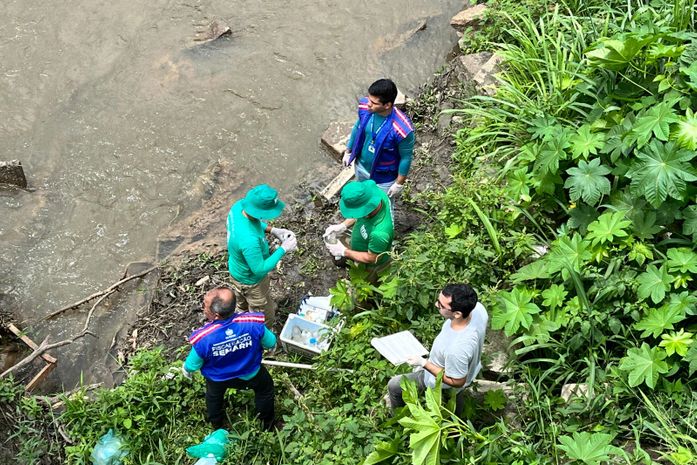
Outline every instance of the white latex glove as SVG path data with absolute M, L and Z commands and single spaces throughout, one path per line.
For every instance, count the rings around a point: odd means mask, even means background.
M 281 241 L 282 241 L 291 235 L 294 235 L 293 232 L 287 229 L 282 228 L 278 228 L 272 227 L 270 233 Z
M 348 149 L 344 152 L 342 159 L 342 164 L 347 167 L 351 165 L 350 161 L 351 153 Z
M 331 244 L 325 243 L 326 246 L 330 253 L 335 257 L 344 257 L 347 248 L 341 241 L 337 241 L 335 244 Z
M 399 184 L 396 182 L 392 184 L 388 190 L 388 194 L 387 192 L 388 197 L 393 197 L 400 194 L 399 193 L 403 190 L 403 184 Z
M 419 356 L 414 355 L 406 357 L 406 361 L 410 366 L 415 367 L 422 367 L 422 368 L 426 365 L 427 361 L 428 360 L 424 358 Z
M 292 234 L 283 239 L 281 246 L 285 251 L 287 253 L 289 253 L 293 251 L 297 248 L 297 240 L 294 234 L 290 233 Z
M 181 369 L 181 370 L 184 377 L 185 377 L 188 379 L 192 379 L 192 372 L 189 372 L 185 367 L 183 363 Z
M 345 232 L 347 229 L 346 225 L 343 223 L 338 223 L 340 224 L 331 225 L 326 228 L 323 237 L 326 237 L 332 234 L 336 236 L 338 236 Z

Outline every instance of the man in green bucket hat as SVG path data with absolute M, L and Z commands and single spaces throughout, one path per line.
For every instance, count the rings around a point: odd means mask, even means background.
M 285 205 L 278 197 L 276 190 L 262 183 L 249 190 L 244 198 L 238 201 L 231 207 L 227 220 L 227 244 L 229 257 L 228 261 L 229 271 L 232 278 L 232 286 L 237 302 L 237 311 L 257 311 L 265 313 L 266 327 L 272 328 L 277 306 L 270 293 L 270 279 L 268 275 L 285 254 L 297 249 L 297 241 L 294 233 L 286 229 L 272 227 L 263 221 L 277 218 L 283 210 Z M 281 245 L 271 255 L 265 233 L 270 233 L 281 241 Z
M 391 249 L 393 238 L 393 222 L 390 210 L 390 198 L 371 180 L 349 182 L 341 191 L 340 210 L 346 221 L 327 227 L 324 234 L 325 243 L 327 248 L 334 257 L 344 257 L 365 265 L 375 272 L 371 279 L 375 279 L 377 272 L 389 263 L 389 253 Z M 349 247 L 336 239 L 353 226 Z

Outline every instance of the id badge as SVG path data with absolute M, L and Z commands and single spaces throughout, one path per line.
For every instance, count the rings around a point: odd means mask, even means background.
M 376 153 L 375 152 L 375 147 L 373 143 L 370 143 L 368 147 L 368 151 L 372 154 Z

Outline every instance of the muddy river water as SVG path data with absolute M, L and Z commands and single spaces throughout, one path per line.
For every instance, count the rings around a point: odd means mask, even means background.
M 231 202 L 256 182 L 270 182 L 283 192 L 308 175 L 337 165 L 320 147 L 319 137 L 330 121 L 353 119 L 356 98 L 378 77 L 391 76 L 406 94 L 412 93 L 442 65 L 457 39 L 447 20 L 463 6 L 462 0 L 325 1 L 155 0 L 77 0 L 69 2 L 35 2 L 24 0 L 2 0 L 0 8 L 0 160 L 18 159 L 23 163 L 32 192 L 0 190 L 0 303 L 14 312 L 19 322 L 54 340 L 73 329 L 57 323 L 44 327 L 36 323 L 43 315 L 118 281 L 128 262 L 153 259 L 159 232 L 197 209 L 212 189 L 230 193 Z M 232 35 L 204 45 L 195 45 L 196 33 L 217 18 L 232 28 Z M 206 181 L 206 173 L 223 161 L 234 175 L 213 185 Z M 425 23 L 427 28 L 411 34 Z

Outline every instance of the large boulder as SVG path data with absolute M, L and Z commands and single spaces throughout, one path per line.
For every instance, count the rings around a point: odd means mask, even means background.
M 450 20 L 450 25 L 458 31 L 461 32 L 470 27 L 475 28 L 480 25 L 483 21 L 484 16 L 487 9 L 486 5 L 482 4 L 477 4 L 459 12 Z
M 9 184 L 23 188 L 27 188 L 27 182 L 21 163 L 17 160 L 13 160 L 11 161 L 0 161 L 0 184 Z

